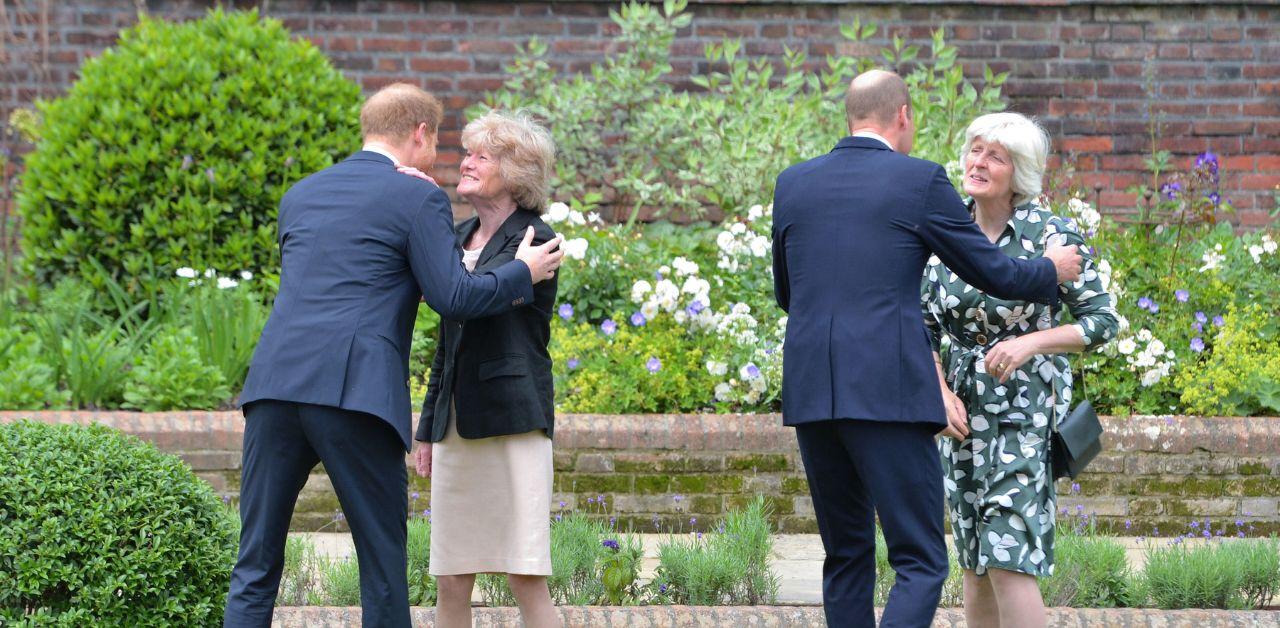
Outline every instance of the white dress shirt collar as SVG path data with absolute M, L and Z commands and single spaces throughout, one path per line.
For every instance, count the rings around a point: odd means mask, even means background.
M 892 151 L 894 149 L 890 142 L 880 135 L 871 131 L 859 131 L 852 134 L 852 137 L 862 137 L 874 139 L 879 141 L 882 143 Z
M 400 163 L 398 159 L 383 145 L 375 143 L 367 143 L 362 148 L 362 150 L 376 153 L 386 157 L 391 160 L 394 166 L 399 167 Z

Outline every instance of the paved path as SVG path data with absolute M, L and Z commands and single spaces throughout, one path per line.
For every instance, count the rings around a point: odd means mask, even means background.
M 819 536 L 810 534 L 798 535 L 775 535 L 771 566 L 780 578 L 778 602 L 784 604 L 812 605 L 821 603 L 821 572 L 824 555 Z M 335 533 L 302 533 L 314 541 L 320 554 L 331 557 L 346 557 L 352 554 L 352 545 L 349 534 Z M 644 548 L 644 558 L 640 575 L 643 580 L 650 579 L 657 564 L 657 548 L 670 536 L 663 534 L 640 534 L 640 538 Z M 1144 546 L 1150 542 L 1162 543 L 1167 541 L 1120 537 L 1116 540 L 1125 545 L 1130 563 L 1135 569 L 1140 569 L 1145 559 Z

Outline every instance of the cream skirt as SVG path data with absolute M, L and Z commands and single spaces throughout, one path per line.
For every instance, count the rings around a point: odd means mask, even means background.
M 553 471 L 552 441 L 542 429 L 520 434 L 478 439 L 463 439 L 456 432 L 456 421 L 451 415 L 445 439 L 433 444 L 431 468 L 431 506 L 430 573 L 437 576 L 492 572 L 532 575 L 551 575 L 550 544 L 550 507 Z

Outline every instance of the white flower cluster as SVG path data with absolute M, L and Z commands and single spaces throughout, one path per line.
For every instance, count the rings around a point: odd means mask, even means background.
M 676 257 L 669 266 L 665 265 L 658 269 L 659 279 L 653 284 L 645 280 L 636 281 L 632 286 L 631 297 L 633 302 L 640 305 L 640 312 L 646 320 L 652 320 L 662 311 L 672 315 L 678 324 L 687 325 L 694 330 L 706 329 L 715 325 L 717 317 L 711 307 L 710 283 L 698 276 L 699 268 L 697 264 L 682 257 Z
M 542 216 L 543 221 L 548 224 L 564 223 L 572 227 L 597 226 L 604 223 L 596 212 L 586 213 L 572 209 L 566 204 L 562 202 L 553 202 Z M 560 247 L 568 258 L 578 260 L 585 259 L 589 244 L 587 240 L 581 237 L 571 238 L 561 234 L 564 239 Z
M 1201 273 L 1219 268 L 1226 258 L 1221 244 L 1215 244 L 1214 248 L 1205 252 L 1202 256 L 1202 261 L 1205 263 L 1198 269 Z
M 1140 374 L 1141 386 L 1151 387 L 1169 375 L 1175 363 L 1175 354 L 1165 346 L 1162 341 L 1154 337 L 1150 330 L 1143 328 L 1133 335 L 1123 337 L 1115 343 L 1107 346 L 1106 352 L 1111 355 L 1119 354 L 1125 358 L 1127 370 Z
M 1277 249 L 1277 244 L 1268 233 L 1264 233 L 1261 238 L 1260 244 L 1250 245 L 1247 249 L 1255 264 L 1261 263 L 1263 255 L 1272 255 L 1276 253 Z
M 175 275 L 181 278 L 188 279 L 188 285 L 193 286 L 202 285 L 205 279 L 215 280 L 216 284 L 219 289 L 228 289 L 237 287 L 240 282 L 230 276 L 220 276 L 215 269 L 206 269 L 202 274 L 190 267 L 182 267 L 176 270 Z M 240 271 L 238 274 L 240 281 L 247 281 L 252 280 L 253 274 L 248 271 Z
M 749 257 L 760 258 L 769 256 L 771 251 L 771 241 L 769 236 L 749 227 L 747 223 L 735 222 L 718 234 L 716 242 L 721 253 L 717 265 L 719 269 L 737 273 L 744 264 L 744 259 Z M 772 216 L 772 205 L 767 206 L 755 205 L 748 209 L 748 218 L 752 225 L 767 233 Z M 761 220 L 768 217 L 769 221 Z
M 572 209 L 566 204 L 562 202 L 554 202 L 549 205 L 546 212 L 542 216 L 543 221 L 548 224 L 553 224 L 567 221 L 570 226 L 584 226 L 588 224 L 601 224 L 602 220 L 596 212 L 583 213 Z
M 1073 198 L 1068 201 L 1068 208 L 1071 214 L 1078 222 L 1081 229 L 1086 237 L 1091 237 L 1097 233 L 1097 230 L 1101 223 L 1101 214 L 1088 202 L 1078 198 Z

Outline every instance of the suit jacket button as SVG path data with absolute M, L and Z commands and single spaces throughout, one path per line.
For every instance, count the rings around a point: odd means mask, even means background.
M 976 335 L 975 339 L 978 344 L 983 345 L 987 343 L 988 339 L 985 335 L 980 333 Z

